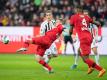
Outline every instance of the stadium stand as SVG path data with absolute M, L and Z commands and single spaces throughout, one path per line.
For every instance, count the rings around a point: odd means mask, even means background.
M 97 19 L 98 20 L 102 22 L 102 26 L 103 24 L 107 24 L 106 22 L 107 20 L 107 1 L 105 0 L 0 0 L 0 26 L 37 26 L 41 24 L 39 23 L 43 21 L 43 16 L 44 16 L 43 12 L 48 9 L 51 9 L 53 13 L 55 19 L 59 18 L 57 17 L 62 17 L 68 19 L 69 19 L 69 18 L 74 12 L 75 7 L 79 5 L 80 5 L 85 9 L 89 10 L 89 13 L 90 11 L 92 17 Z

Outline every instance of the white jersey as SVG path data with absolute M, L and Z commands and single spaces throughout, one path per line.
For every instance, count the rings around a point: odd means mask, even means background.
M 93 41 L 91 45 L 91 48 L 97 47 L 98 34 L 98 29 L 96 25 L 94 24 L 90 24 L 90 30 L 93 36 Z
M 51 20 L 49 23 L 46 19 L 45 21 L 41 23 L 40 30 L 40 35 L 43 36 L 44 36 L 46 32 L 52 30 L 54 27 L 55 29 L 55 20 Z M 53 54 L 57 54 L 58 53 L 57 48 L 55 43 L 53 42 L 49 49 L 47 49 L 45 53 L 46 55 Z
M 40 34 L 41 36 L 45 35 L 46 32 L 56 27 L 54 26 L 55 24 L 55 20 L 51 20 L 49 23 L 46 19 L 45 21 L 41 23 L 40 30 Z
M 93 38 L 97 39 L 98 37 L 98 27 L 94 24 L 90 24 L 90 32 L 92 33 L 93 37 Z

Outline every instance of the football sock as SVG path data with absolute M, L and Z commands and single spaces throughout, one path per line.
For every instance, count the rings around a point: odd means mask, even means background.
M 96 64 L 100 65 L 99 64 L 99 54 L 97 54 L 96 56 L 95 54 L 95 58 Z
M 89 59 L 86 59 L 85 61 L 86 65 L 87 63 L 89 67 L 91 67 L 95 64 L 93 60 Z
M 99 71 L 101 71 L 103 68 L 95 63 L 94 61 L 90 59 L 86 59 L 85 62 L 89 65 L 87 66 L 92 67 Z
M 99 71 L 101 71 L 103 68 L 100 66 L 96 64 L 96 65 L 93 67 Z
M 50 59 L 49 59 L 48 55 L 44 55 L 43 57 L 45 62 L 48 63 L 49 63 Z
M 78 64 L 79 55 L 77 54 L 76 53 L 75 60 L 75 64 Z
M 52 69 L 44 60 L 40 60 L 39 63 L 45 67 L 50 71 Z

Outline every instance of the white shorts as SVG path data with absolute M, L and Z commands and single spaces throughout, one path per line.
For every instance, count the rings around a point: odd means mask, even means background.
M 56 54 L 58 54 L 58 52 L 55 42 L 53 43 L 52 44 L 49 49 L 48 49 L 45 51 L 45 55 Z
M 91 48 L 98 47 L 98 44 L 95 40 L 94 38 L 91 45 Z

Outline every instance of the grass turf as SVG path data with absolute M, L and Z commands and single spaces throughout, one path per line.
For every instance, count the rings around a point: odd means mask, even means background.
M 60 56 L 51 60 L 50 65 L 53 66 L 55 72 L 53 74 L 49 74 L 45 71 L 44 70 L 39 64 L 35 62 L 34 55 L 17 54 L 0 54 L 0 80 L 107 80 L 107 73 L 102 77 L 101 78 L 97 78 L 98 73 L 99 72 L 95 70 L 92 74 L 88 75 L 86 74 L 87 70 L 87 68 L 86 64 L 84 64 L 80 58 L 79 63 L 79 64 L 77 68 L 78 69 L 72 70 L 70 68 L 70 67 L 73 63 L 74 61 L 74 57 L 72 56 Z M 107 56 L 101 56 L 100 58 L 100 62 L 102 66 L 106 69 L 107 69 Z

